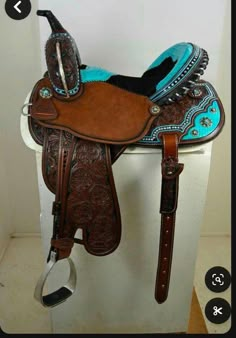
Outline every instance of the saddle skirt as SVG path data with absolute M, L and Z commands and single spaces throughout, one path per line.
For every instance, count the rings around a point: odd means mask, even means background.
M 209 82 L 199 79 L 208 65 L 208 56 L 205 50 L 191 43 L 178 43 L 165 51 L 154 61 L 141 77 L 133 77 L 117 74 L 95 67 L 82 64 L 74 39 L 68 33 L 50 11 L 38 11 L 37 15 L 46 16 L 53 30 L 46 44 L 46 58 L 48 70 L 42 79 L 35 84 L 31 95 L 28 112 L 29 130 L 34 140 L 43 147 L 42 162 L 42 171 L 45 184 L 55 196 L 52 211 L 54 217 L 50 251 L 46 268 L 35 289 L 35 298 L 45 306 L 54 306 L 67 299 L 73 292 L 76 283 L 75 268 L 69 257 L 74 243 L 82 244 L 90 254 L 101 256 L 109 254 L 118 247 L 121 237 L 121 215 L 112 170 L 112 165 L 130 144 L 142 147 L 161 147 L 162 151 L 161 227 L 158 264 L 155 287 L 155 297 L 158 303 L 163 303 L 167 298 L 171 272 L 175 222 L 178 199 L 179 176 L 183 170 L 184 164 L 178 162 L 178 147 L 211 141 L 220 133 L 224 124 L 224 111 L 220 100 L 213 86 Z M 53 266 L 57 261 L 65 258 L 69 260 L 71 271 L 68 283 L 53 293 L 43 296 L 43 289 L 45 281 Z M 82 229 L 82 239 L 75 238 L 76 229 Z

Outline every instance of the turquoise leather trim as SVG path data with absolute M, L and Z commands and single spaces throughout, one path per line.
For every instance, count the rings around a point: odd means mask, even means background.
M 68 90 L 69 95 L 73 95 L 77 94 L 80 88 L 80 80 L 78 80 L 78 84 L 72 89 Z M 53 87 L 58 94 L 66 96 L 66 93 L 64 89 L 61 89 L 57 87 L 53 84 Z
M 173 68 L 167 76 L 161 81 L 159 83 L 156 87 L 157 90 L 160 90 L 167 85 L 170 81 L 181 69 L 186 63 L 189 58 L 192 55 L 193 51 L 193 45 L 189 43 L 186 43 L 182 42 L 184 43 L 179 43 L 169 48 L 164 52 L 152 63 L 148 69 L 151 69 L 161 64 L 166 58 L 171 57 L 173 61 L 177 61 L 177 62 Z
M 188 133 L 181 139 L 186 140 L 200 139 L 209 135 L 215 130 L 220 122 L 220 108 L 216 100 L 208 107 L 207 111 L 204 112 L 198 115 L 194 120 L 194 125 L 193 127 L 189 129 Z M 208 126 L 203 126 L 202 123 L 204 120 L 204 118 L 207 123 L 208 121 L 212 124 Z M 197 133 L 194 137 L 193 132 L 197 131 Z
M 164 125 L 158 126 L 152 130 L 150 134 L 146 136 L 141 140 L 136 143 L 142 145 L 144 144 L 149 145 L 162 145 L 161 141 L 159 137 L 159 133 L 164 132 L 178 132 L 183 135 L 181 139 L 187 143 L 191 143 L 191 140 L 198 140 L 209 135 L 217 128 L 221 118 L 221 114 L 220 107 L 217 101 L 217 97 L 213 88 L 208 82 L 203 84 L 198 84 L 198 87 L 204 86 L 207 91 L 207 95 L 201 99 L 197 105 L 192 107 L 185 113 L 184 120 L 178 125 L 174 124 Z M 210 125 L 204 126 L 202 125 L 203 121 L 204 121 Z
M 116 75 L 116 74 L 103 69 L 96 67 L 88 66 L 84 69 L 82 69 L 80 70 L 81 78 L 81 82 L 83 83 L 97 81 L 107 81 L 112 75 Z

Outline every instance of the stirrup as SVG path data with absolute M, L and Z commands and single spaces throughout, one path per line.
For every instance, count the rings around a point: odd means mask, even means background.
M 68 261 L 70 266 L 70 275 L 67 283 L 63 286 L 57 290 L 47 295 L 43 296 L 43 289 L 48 276 L 56 262 L 57 262 L 56 257 L 56 252 L 52 251 L 51 251 L 50 255 L 50 259 L 47 264 L 45 270 L 40 277 L 35 288 L 34 297 L 34 298 L 38 301 L 45 307 L 53 307 L 63 302 L 69 297 L 72 295 L 75 289 L 76 285 L 76 271 L 75 266 L 73 262 L 70 258 L 67 258 Z

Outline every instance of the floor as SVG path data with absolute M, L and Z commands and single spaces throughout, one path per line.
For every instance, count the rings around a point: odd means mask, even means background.
M 36 302 L 32 302 L 32 296 L 36 282 L 41 271 L 41 267 L 44 262 L 41 242 L 40 238 L 35 237 L 33 238 L 15 238 L 11 240 L 0 265 L 0 329 L 7 333 L 52 333 L 49 311 Z M 199 254 L 197 259 L 194 285 L 199 303 L 202 310 L 202 314 L 204 318 L 208 333 L 226 333 L 231 327 L 230 318 L 225 324 L 213 324 L 205 318 L 204 309 L 207 302 L 211 299 L 217 297 L 225 298 L 230 304 L 231 294 L 229 289 L 219 294 L 215 294 L 206 288 L 204 280 L 205 274 L 210 267 L 221 265 L 230 271 L 231 261 L 231 242 L 230 237 L 201 237 L 199 245 Z M 24 261 L 24 266 L 21 265 Z
M 205 320 L 202 313 L 199 302 L 198 297 L 197 297 L 195 288 L 193 288 L 192 298 L 191 307 L 188 326 L 187 333 L 188 334 L 197 334 L 195 333 L 202 334 L 207 334 L 208 332 L 206 325 Z

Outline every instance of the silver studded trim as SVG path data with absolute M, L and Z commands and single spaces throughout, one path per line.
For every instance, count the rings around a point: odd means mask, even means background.
M 199 83 L 197 87 L 201 87 L 202 92 L 204 93 L 204 97 L 200 98 L 199 102 L 188 110 L 185 114 L 184 120 L 180 124 L 164 125 L 160 125 L 150 131 L 150 133 L 146 135 L 143 139 L 138 141 L 138 144 L 145 144 L 152 145 L 161 144 L 161 140 L 159 138 L 159 134 L 163 132 L 178 132 L 182 134 L 187 135 L 188 128 L 192 125 L 192 120 L 196 113 L 200 111 L 205 111 L 212 101 L 217 100 L 217 95 L 213 87 L 208 83 Z M 193 138 L 201 137 L 199 130 L 199 134 Z M 218 112 L 217 107 L 211 107 L 212 108 L 216 108 L 216 112 Z M 193 128 L 196 129 L 198 128 Z
M 193 129 L 191 133 L 193 136 L 197 136 L 198 135 L 198 131 L 195 129 L 194 130 Z

